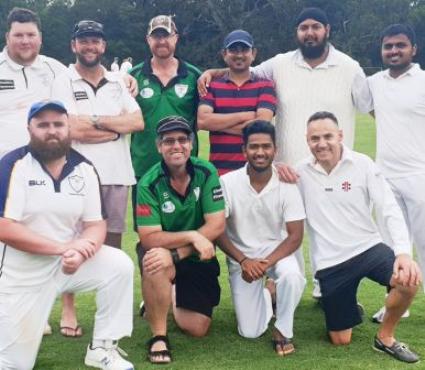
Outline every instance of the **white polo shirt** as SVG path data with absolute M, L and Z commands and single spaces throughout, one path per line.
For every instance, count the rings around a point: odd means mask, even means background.
M 9 151 L 27 144 L 29 140 L 27 128 L 27 115 L 30 107 L 33 103 L 41 100 L 50 98 L 51 90 L 51 86 L 55 77 L 64 72 L 67 68 L 56 60 L 42 55 L 38 55 L 34 62 L 29 66 L 23 66 L 16 63 L 9 58 L 6 46 L 0 54 L 0 158 Z
M 104 80 L 95 88 L 80 76 L 72 63 L 68 71 L 57 78 L 53 86 L 53 96 L 64 103 L 69 113 L 76 115 L 99 115 L 118 116 L 124 112 L 131 113 L 140 110 L 140 108 L 125 86 L 121 76 L 117 73 L 112 73 L 105 70 Z M 132 185 L 136 183 L 131 161 L 128 135 L 122 135 L 118 140 L 103 143 L 89 144 L 73 141 L 73 147 L 81 153 L 94 164 L 99 174 L 101 185 Z
M 275 161 L 282 161 L 293 166 L 310 154 L 305 138 L 307 121 L 310 116 L 318 111 L 329 111 L 335 114 L 344 132 L 344 143 L 352 149 L 354 141 L 354 136 L 356 107 L 360 110 L 366 112 L 367 108 L 362 100 L 363 97 L 361 93 L 367 87 L 365 75 L 358 62 L 336 49 L 330 44 L 328 56 L 323 63 L 313 68 L 305 61 L 299 49 L 278 55 L 253 68 L 254 75 L 261 77 L 271 79 L 275 82 L 278 101 L 276 116 L 276 136 L 278 152 Z
M 82 156 L 77 152 L 72 150 L 67 157 L 67 161 L 58 180 L 54 180 L 39 161 L 31 154 L 30 149 L 26 146 L 17 149 L 6 155 L 0 162 L 0 217 L 11 219 L 20 223 L 36 233 L 52 240 L 60 242 L 68 242 L 75 238 L 79 233 L 81 221 L 97 221 L 103 219 L 101 199 L 99 191 L 99 181 L 94 167 Z M 5 244 L 0 241 L 0 292 L 13 292 L 18 289 L 27 291 L 38 288 L 51 279 L 61 261 L 61 256 L 37 255 L 21 251 Z
M 379 72 L 368 78 L 368 82 L 372 99 L 370 109 L 375 111 L 375 115 L 377 127 L 377 137 L 376 160 L 386 178 L 400 178 L 425 173 L 425 73 L 418 64 L 414 64 L 408 71 L 396 78 L 391 77 L 388 70 Z
M 274 168 L 272 176 L 265 188 L 259 194 L 251 185 L 246 166 L 226 174 L 220 177 L 226 202 L 227 234 L 233 244 L 247 256 L 251 258 L 264 258 L 270 253 L 288 236 L 285 223 L 305 219 L 305 213 L 302 199 L 296 185 L 283 183 L 279 181 L 277 174 Z
M 329 175 L 312 156 L 298 165 L 297 170 L 300 176 L 299 185 L 304 201 L 310 238 L 311 255 L 318 271 L 319 270 L 336 265 L 358 255 L 382 241 L 381 237 L 372 216 L 373 205 L 376 211 L 381 213 L 391 236 L 395 254 L 411 253 L 408 234 L 402 213 L 387 182 L 371 159 L 365 155 L 352 151 L 344 146 L 342 158 Z

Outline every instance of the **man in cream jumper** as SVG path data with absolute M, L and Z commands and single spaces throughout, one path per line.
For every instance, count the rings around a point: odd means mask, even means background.
M 312 155 L 296 167 L 300 176 L 300 188 L 305 204 L 308 230 L 310 235 L 311 254 L 317 268 L 316 277 L 319 281 L 322 293 L 322 300 L 330 341 L 336 345 L 350 344 L 353 327 L 361 322 L 361 317 L 357 306 L 356 293 L 361 280 L 366 277 L 389 288 L 390 292 L 385 302 L 386 312 L 374 341 L 374 349 L 388 354 L 401 361 L 408 362 L 417 362 L 419 357 L 394 338 L 396 327 L 402 315 L 412 302 L 421 280 L 420 270 L 412 258 L 407 229 L 400 209 L 388 184 L 377 167 L 369 157 L 352 151 L 342 144 L 343 136 L 335 116 L 328 112 L 318 112 L 309 118 L 307 126 L 307 139 Z M 371 214 L 372 204 L 377 214 L 383 215 L 392 240 L 392 249 L 385 245 Z
M 251 338 L 259 337 L 267 330 L 272 314 L 272 300 L 270 292 L 264 286 L 263 279 L 266 273 L 276 284 L 276 320 L 272 335 L 275 352 L 279 355 L 287 355 L 295 351 L 292 341 L 294 312 L 301 298 L 305 284 L 305 278 L 294 254 L 301 244 L 303 233 L 303 222 L 305 215 L 303 203 L 296 185 L 280 182 L 276 170 L 271 166 L 276 152 L 274 126 L 268 121 L 256 120 L 243 129 L 243 152 L 248 162 L 244 167 L 221 176 L 226 202 L 227 230 L 218 240 L 219 247 L 228 255 L 229 280 L 238 323 L 238 330 L 241 336 Z

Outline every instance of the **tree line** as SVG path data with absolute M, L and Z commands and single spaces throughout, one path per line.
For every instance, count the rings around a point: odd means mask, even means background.
M 42 53 L 58 59 L 67 64 L 74 59 L 69 47 L 69 43 L 73 26 L 77 21 L 84 19 L 93 19 L 104 24 L 108 40 L 108 47 L 104 62 L 108 66 L 116 55 L 121 59 L 131 56 L 134 62 L 138 63 L 150 54 L 145 41 L 145 36 L 148 23 L 153 16 L 160 14 L 172 14 L 179 31 L 180 38 L 177 54 L 202 69 L 223 64 L 219 52 L 221 48 L 223 37 L 232 30 L 242 28 L 253 34 L 258 51 L 257 62 L 262 61 L 276 54 L 296 48 L 295 33 L 295 20 L 298 13 L 306 6 L 318 6 L 327 12 L 331 25 L 331 41 L 336 47 L 352 56 L 368 71 L 372 72 L 381 67 L 379 44 L 379 33 L 390 23 L 410 23 L 416 31 L 418 40 L 425 40 L 425 0 L 270 0 L 72 0 L 1 0 L 0 5 L 0 31 L 4 34 L 6 30 L 6 15 L 15 6 L 26 7 L 37 11 L 42 21 L 43 41 Z M 416 60 L 425 67 L 425 55 L 419 42 L 419 51 Z M 0 43 L 4 45 L 4 38 Z

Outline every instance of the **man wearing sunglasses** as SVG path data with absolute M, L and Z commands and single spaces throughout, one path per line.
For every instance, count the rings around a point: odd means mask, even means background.
M 139 236 L 145 253 L 138 253 L 142 274 L 142 289 L 145 302 L 147 316 L 153 336 L 149 342 L 148 360 L 153 363 L 168 363 L 172 361 L 167 334 L 167 313 L 172 303 L 175 322 L 180 329 L 192 336 L 201 337 L 207 334 L 211 321 L 214 306 L 218 305 L 220 298 L 220 287 L 218 282 L 219 266 L 215 253 L 213 242 L 224 230 L 225 225 L 223 196 L 216 169 L 209 162 L 190 156 L 193 145 L 193 131 L 188 121 L 182 117 L 170 116 L 160 121 L 157 126 L 157 149 L 163 160 L 153 166 L 138 183 L 137 218 Z

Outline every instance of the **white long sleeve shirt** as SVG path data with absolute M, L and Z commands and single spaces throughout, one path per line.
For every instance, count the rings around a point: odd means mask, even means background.
M 387 182 L 373 161 L 365 155 L 352 151 L 344 146 L 342 158 L 335 168 L 328 174 L 312 156 L 299 164 L 297 170 L 300 176 L 300 188 L 304 201 L 310 238 L 311 253 L 314 265 L 319 270 L 336 265 L 358 255 L 382 241 L 381 237 L 372 216 L 373 206 L 376 212 L 380 212 L 390 233 L 395 254 L 411 253 L 407 228 L 401 211 Z

